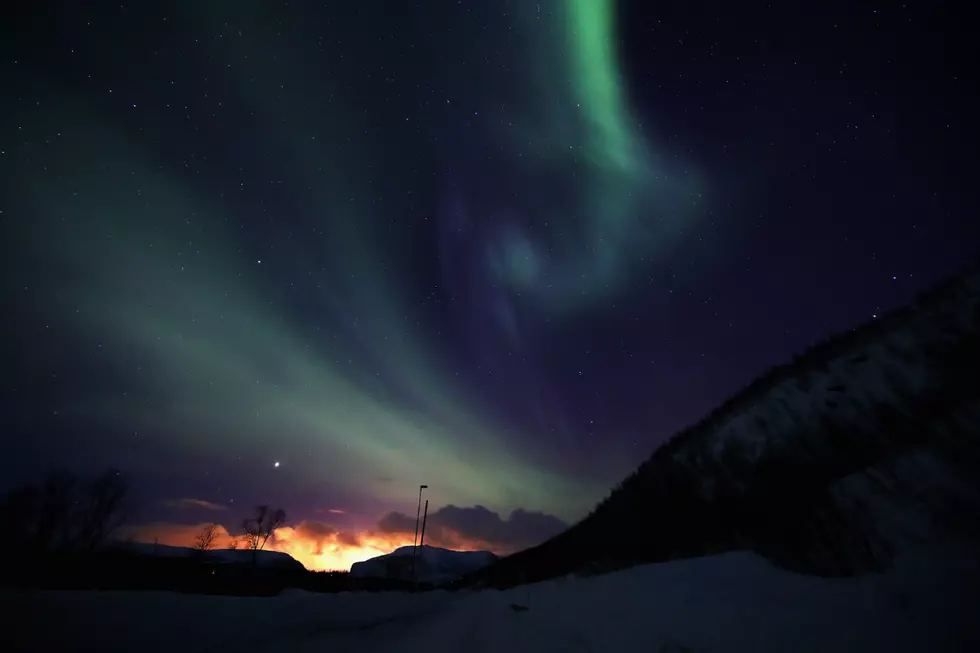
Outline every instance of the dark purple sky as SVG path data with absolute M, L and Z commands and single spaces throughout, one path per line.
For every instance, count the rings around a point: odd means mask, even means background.
M 658 445 L 768 369 L 828 336 L 898 306 L 977 255 L 980 232 L 975 184 L 978 106 L 967 18 L 943 3 L 800 2 L 771 9 L 766 3 L 558 1 L 393 3 L 376 0 L 353 3 L 291 3 L 249 8 L 241 3 L 44 3 L 4 15 L 0 54 L 0 221 L 3 269 L 2 479 L 11 486 L 63 466 L 83 472 L 114 464 L 131 475 L 147 520 L 200 520 L 171 508 L 187 497 L 231 508 L 272 501 L 298 519 L 326 519 L 354 529 L 372 528 L 391 509 L 411 513 L 418 483 L 427 483 L 435 506 L 487 507 L 505 518 L 518 508 L 575 520 Z

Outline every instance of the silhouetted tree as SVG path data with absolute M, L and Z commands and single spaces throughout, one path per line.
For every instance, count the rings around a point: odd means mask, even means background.
M 77 546 L 84 551 L 92 551 L 105 543 L 116 529 L 124 523 L 123 503 L 129 485 L 118 470 L 109 469 L 88 483 L 81 495 Z
M 257 561 L 257 552 L 263 549 L 269 538 L 285 520 L 286 514 L 284 510 L 280 508 L 273 510 L 267 505 L 256 506 L 256 513 L 254 517 L 244 519 L 242 525 L 244 532 L 243 538 L 246 548 L 252 551 L 253 563 Z
M 204 526 L 195 538 L 195 549 L 203 554 L 213 548 L 218 532 L 217 524 L 211 523 Z
M 0 502 L 0 518 L 12 535 L 4 540 L 4 545 L 11 548 L 25 549 L 33 553 L 41 553 L 71 544 L 74 535 L 77 481 L 74 477 L 66 472 L 55 472 L 50 474 L 42 485 L 29 484 L 7 491 Z
M 33 549 L 42 552 L 58 548 L 70 547 L 75 544 L 78 525 L 78 494 L 80 483 L 75 476 L 65 471 L 58 471 L 50 473 L 41 489 L 35 523 Z
M 0 500 L 0 519 L 8 531 L 9 536 L 0 540 L 0 544 L 4 549 L 17 550 L 33 550 L 41 492 L 40 488 L 34 485 L 25 485 L 7 491 Z
M 123 502 L 127 488 L 126 481 L 118 471 L 111 469 L 85 484 L 69 472 L 61 471 L 50 473 L 42 485 L 25 485 L 6 492 L 0 500 L 0 519 L 13 534 L 4 540 L 4 546 L 25 549 L 37 555 L 60 550 L 90 551 L 102 545 L 123 521 Z

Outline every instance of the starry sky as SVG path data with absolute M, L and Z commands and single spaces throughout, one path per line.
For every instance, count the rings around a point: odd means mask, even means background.
M 48 470 L 120 467 L 131 479 L 142 537 L 181 542 L 199 522 L 219 520 L 230 539 L 251 505 L 283 506 L 291 517 L 276 546 L 315 541 L 315 566 L 338 566 L 411 539 L 419 484 L 428 483 L 433 543 L 506 552 L 536 543 L 580 517 L 662 442 L 763 373 L 820 340 L 900 305 L 977 255 L 980 232 L 975 186 L 978 101 L 966 18 L 940 2 L 758 2 L 563 0 L 291 2 L 135 2 L 35 2 L 3 10 L 0 45 L 0 235 L 4 337 L 0 346 L 0 479 L 5 487 L 41 478 Z

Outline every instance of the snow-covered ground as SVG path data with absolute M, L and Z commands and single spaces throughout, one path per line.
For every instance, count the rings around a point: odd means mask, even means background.
M 737 553 L 644 566 L 593 578 L 566 578 L 504 591 L 355 594 L 313 594 L 291 590 L 274 599 L 189 596 L 159 592 L 50 592 L 3 595 L 3 613 L 14 616 L 18 637 L 26 636 L 32 651 L 199 651 L 380 652 L 503 651 L 507 653 L 566 651 L 591 652 L 641 651 L 648 652 L 877 651 L 980 651 L 980 628 L 975 624 L 980 604 L 980 558 L 952 547 L 925 555 L 904 555 L 896 571 L 851 579 L 824 579 L 783 572 L 751 553 Z M 526 611 L 513 610 L 512 603 L 528 607 Z

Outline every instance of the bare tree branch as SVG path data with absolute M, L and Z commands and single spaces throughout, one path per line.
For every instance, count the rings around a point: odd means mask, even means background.
M 34 542 L 35 550 L 48 551 L 55 548 L 71 546 L 77 534 L 72 532 L 79 527 L 78 521 L 80 516 L 77 512 L 77 496 L 81 485 L 76 477 L 67 472 L 52 472 L 47 478 L 41 491 L 34 531 Z
M 217 524 L 212 523 L 204 526 L 195 538 L 195 549 L 202 553 L 206 552 L 212 549 L 218 534 L 218 529 Z
M 129 485 L 118 470 L 109 469 L 89 483 L 81 499 L 80 524 L 78 534 L 78 545 L 82 550 L 91 551 L 101 546 L 124 521 L 122 510 L 123 504 Z
M 273 533 L 284 523 L 286 516 L 285 510 L 278 508 L 271 511 L 268 505 L 261 505 L 256 507 L 256 513 L 254 517 L 244 519 L 242 525 L 244 532 L 243 539 L 246 548 L 252 551 L 253 562 L 257 561 L 257 552 L 262 550 Z

